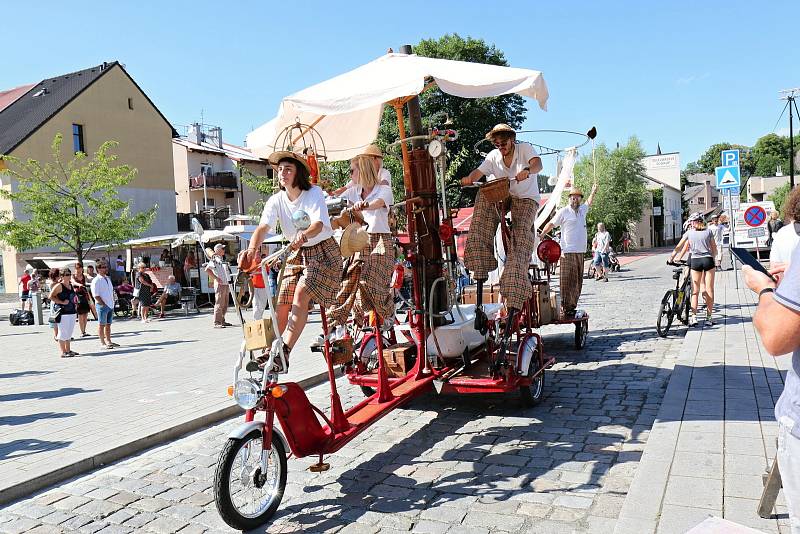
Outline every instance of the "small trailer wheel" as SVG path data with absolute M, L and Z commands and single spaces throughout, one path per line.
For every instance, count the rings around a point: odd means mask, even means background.
M 531 381 L 529 386 L 521 386 L 519 389 L 520 399 L 523 405 L 527 407 L 532 407 L 537 405 L 542 402 L 545 382 L 545 373 L 543 372 Z M 536 354 L 535 354 L 530 363 L 528 376 L 532 376 L 538 372 L 540 368 L 540 363 Z
M 575 346 L 576 350 L 581 350 L 585 347 L 588 336 L 588 320 L 582 320 L 575 323 Z

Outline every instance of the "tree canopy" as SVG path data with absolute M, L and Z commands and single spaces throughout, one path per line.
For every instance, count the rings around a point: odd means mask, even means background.
M 0 240 L 21 251 L 44 247 L 56 247 L 65 252 L 72 252 L 78 260 L 82 260 L 95 245 L 116 245 L 138 236 L 153 223 L 158 205 L 144 212 L 132 213 L 130 203 L 118 198 L 118 189 L 127 186 L 138 172 L 128 165 L 114 165 L 117 156 L 108 152 L 118 144 L 112 141 L 103 142 L 91 160 L 82 152 L 76 153 L 70 162 L 63 164 L 61 153 L 62 136 L 58 134 L 52 144 L 52 161 L 42 163 L 33 159 L 23 160 L 9 156 L 0 156 L 8 164 L 6 172 L 16 183 L 12 187 L 0 189 L 0 197 L 10 200 L 18 208 L 18 213 L 0 212 Z
M 627 230 L 629 225 L 639 221 L 644 207 L 648 199 L 648 194 L 643 176 L 647 175 L 641 159 L 646 155 L 638 138 L 632 137 L 626 144 L 611 150 L 604 144 L 599 144 L 595 149 L 596 175 L 598 187 L 593 204 L 587 216 L 587 225 L 590 236 L 596 233 L 596 223 L 603 222 L 615 241 L 619 241 L 623 231 Z M 595 172 L 592 166 L 592 155 L 588 154 L 581 157 L 576 164 L 574 171 L 575 183 L 588 197 L 595 179 Z
M 505 123 L 518 130 L 525 118 L 524 98 L 515 94 L 488 98 L 466 99 L 444 93 L 437 87 L 423 93 L 419 96 L 422 115 L 423 128 L 442 126 L 448 119 L 453 123 L 446 126 L 456 129 L 459 134 L 458 140 L 448 144 L 451 156 L 448 167 L 448 183 L 454 183 L 456 179 L 469 173 L 481 163 L 482 159 L 474 150 L 474 146 L 496 123 Z M 466 38 L 456 34 L 448 34 L 436 39 L 423 39 L 413 47 L 414 53 L 421 56 L 506 66 L 508 63 L 502 51 L 480 39 Z M 378 141 L 381 148 L 396 141 L 399 135 L 394 109 L 387 107 L 382 118 Z M 395 195 L 400 197 L 404 195 L 398 176 L 402 176 L 402 166 L 396 158 L 391 156 L 384 159 L 384 165 L 391 171 L 394 178 Z

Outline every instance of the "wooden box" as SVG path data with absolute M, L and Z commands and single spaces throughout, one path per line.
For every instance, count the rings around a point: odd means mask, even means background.
M 553 315 L 550 298 L 550 289 L 548 283 L 538 283 L 533 285 L 533 293 L 535 298 L 538 317 L 538 324 L 542 325 L 551 323 L 553 320 Z
M 352 362 L 354 349 L 353 346 L 353 339 L 349 337 L 341 339 L 335 340 L 331 342 L 330 355 L 332 365 L 344 365 Z
M 383 349 L 383 361 L 387 372 L 387 376 L 392 377 L 400 377 L 404 376 L 412 369 L 414 362 L 414 357 L 416 353 L 416 346 L 412 343 L 399 343 Z
M 274 331 L 272 325 L 271 318 L 263 318 L 265 319 L 250 321 L 246 322 L 244 326 L 244 333 L 246 350 L 252 351 L 271 347 L 272 343 L 275 338 Z
M 483 304 L 492 303 L 498 303 L 500 299 L 499 285 L 489 284 L 485 284 L 483 287 Z M 477 304 L 477 285 L 471 285 L 464 288 L 462 296 L 462 302 L 465 304 Z

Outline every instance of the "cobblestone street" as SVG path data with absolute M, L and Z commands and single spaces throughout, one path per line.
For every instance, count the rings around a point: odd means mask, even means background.
M 590 313 L 590 336 L 585 351 L 575 351 L 573 327 L 548 327 L 543 330 L 545 350 L 557 357 L 557 363 L 546 375 L 545 399 L 539 406 L 524 410 L 515 396 L 424 396 L 383 418 L 327 460 L 332 469 L 319 475 L 306 470 L 312 459 L 290 459 L 286 497 L 267 532 L 427 532 L 431 533 L 528 532 L 612 532 L 637 468 L 682 342 L 684 327 L 677 326 L 667 339 L 658 338 L 654 325 L 659 300 L 672 281 L 661 254 L 631 262 L 606 283 L 585 280 L 581 306 Z M 241 422 L 235 418 L 103 468 L 0 510 L 0 532 L 85 532 L 120 533 L 146 531 L 199 533 L 228 531 L 215 509 L 211 487 L 217 458 L 228 433 Z M 339 385 L 345 404 L 351 405 L 362 398 L 360 391 L 340 378 Z M 309 390 L 309 396 L 318 406 L 325 406 L 329 392 L 327 383 Z

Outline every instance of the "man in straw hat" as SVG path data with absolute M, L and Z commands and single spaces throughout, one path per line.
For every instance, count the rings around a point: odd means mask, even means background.
M 559 209 L 551 221 L 546 224 L 541 233 L 544 236 L 556 226 L 561 226 L 561 240 L 562 256 L 560 260 L 560 286 L 562 307 L 564 316 L 570 318 L 575 316 L 578 300 L 582 290 L 584 256 L 587 249 L 587 227 L 586 218 L 597 189 L 596 181 L 586 202 L 582 203 L 584 196 L 583 192 L 575 186 L 570 189 L 568 205 Z
M 277 151 L 269 156 L 268 161 L 275 168 L 281 189 L 269 198 L 264 208 L 259 224 L 254 232 L 248 249 L 240 253 L 240 264 L 251 265 L 258 261 L 260 246 L 269 230 L 280 224 L 283 235 L 291 241 L 291 247 L 298 252 L 287 261 L 287 268 L 278 290 L 276 311 L 278 326 L 284 341 L 284 359 L 288 362 L 289 354 L 297 341 L 307 321 L 311 299 L 327 308 L 334 304 L 341 273 L 341 258 L 339 248 L 333 237 L 331 224 L 322 189 L 309 182 L 310 168 L 302 155 L 287 151 Z M 308 214 L 311 224 L 306 230 L 296 230 L 291 216 L 299 210 Z M 281 373 L 289 369 L 276 369 Z M 267 357 L 261 357 L 261 364 Z
M 214 313 L 214 328 L 224 328 L 232 325 L 225 320 L 225 316 L 228 306 L 230 293 L 229 286 L 229 273 L 226 266 L 223 261 L 225 250 L 225 245 L 221 243 L 217 243 L 213 249 L 213 253 L 205 267 L 206 272 L 214 281 L 215 298 Z
M 528 276 L 529 263 L 535 246 L 534 222 L 540 199 L 537 177 L 542 168 L 542 162 L 532 144 L 521 142 L 516 144 L 516 132 L 506 124 L 498 124 L 485 136 L 495 147 L 481 164 L 466 177 L 461 180 L 462 185 L 470 185 L 485 176 L 492 175 L 496 178 L 508 177 L 510 181 L 511 215 L 513 221 L 512 238 L 503 272 L 500 279 L 500 291 L 506 301 L 510 317 L 522 307 L 532 292 Z M 495 233 L 500 220 L 500 215 L 493 202 L 487 202 L 479 192 L 476 200 L 465 251 L 465 267 L 472 272 L 478 283 L 477 293 L 478 307 L 482 304 L 482 285 L 489 273 L 497 268 L 494 246 Z M 485 316 L 479 311 L 476 315 L 476 329 L 484 328 Z
M 379 181 L 380 185 L 385 185 L 391 187 L 391 173 L 383 165 L 383 154 L 380 148 L 375 144 L 370 144 L 356 157 L 366 157 L 371 163 L 379 177 Z M 350 181 L 342 187 L 337 189 L 331 193 L 331 196 L 340 196 L 355 185 L 352 176 Z

